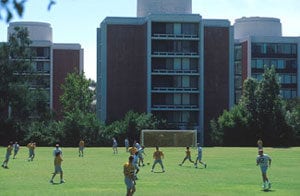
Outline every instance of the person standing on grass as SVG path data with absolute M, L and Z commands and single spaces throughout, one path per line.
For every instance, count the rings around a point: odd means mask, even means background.
M 264 190 L 269 189 L 271 188 L 271 184 L 267 176 L 267 170 L 271 165 L 271 157 L 266 154 L 264 154 L 262 149 L 261 149 L 257 152 L 259 153 L 256 160 L 256 165 L 259 165 L 262 173 L 263 187 Z
M 20 147 L 20 146 L 17 141 L 13 144 L 14 156 L 13 154 L 13 159 L 15 159 Z
M 55 176 L 59 173 L 60 175 L 60 183 L 64 183 L 65 182 L 63 178 L 63 171 L 61 165 L 61 164 L 63 160 L 61 156 L 61 152 L 57 152 L 54 160 L 54 172 L 52 178 L 51 177 L 50 183 L 54 183 L 54 181 L 53 181 Z
M 126 151 L 127 152 L 128 152 L 129 146 L 129 142 L 128 138 L 125 138 L 124 143 Z
M 136 190 L 135 185 L 135 181 L 134 177 L 135 169 L 133 163 L 133 156 L 129 156 L 128 162 L 124 164 L 123 168 L 123 172 L 125 177 L 125 179 L 124 179 L 127 190 L 127 196 L 132 196 Z
M 115 137 L 112 138 L 113 142 L 113 146 L 112 144 L 113 150 L 113 152 L 114 154 L 118 154 L 118 150 L 117 149 L 118 145 L 117 141 Z
M 13 146 L 13 142 L 10 142 L 8 146 L 7 147 L 6 152 L 5 159 L 2 165 L 2 167 L 8 169 L 8 165 L 7 167 L 9 159 L 11 154 L 12 154 Z
M 181 166 L 182 166 L 184 162 L 188 159 L 191 163 L 193 163 L 195 162 L 191 160 L 191 150 L 190 152 L 189 147 L 186 147 L 186 155 L 182 162 L 183 163 L 178 164 Z
M 198 160 L 200 164 L 201 163 L 203 166 L 204 164 L 205 169 L 207 166 L 207 164 L 203 162 L 202 161 L 202 148 L 200 144 L 198 142 L 197 147 L 198 154 L 194 164 L 196 169 L 197 168 L 198 168 L 197 164 Z
M 153 172 L 154 168 L 157 163 L 159 163 L 162 169 L 162 172 L 165 172 L 164 167 L 162 160 L 164 157 L 164 155 L 162 151 L 160 151 L 158 146 L 156 146 L 156 150 L 153 154 L 154 162 L 152 166 L 151 172 Z
M 259 138 L 257 142 L 258 150 L 263 149 L 263 142 L 261 138 Z
M 81 139 L 79 143 L 79 157 L 83 157 L 84 152 L 83 154 L 83 152 L 85 145 L 84 141 Z

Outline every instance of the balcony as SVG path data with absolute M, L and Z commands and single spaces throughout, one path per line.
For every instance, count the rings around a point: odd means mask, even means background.
M 167 34 L 155 33 L 152 35 L 152 39 L 159 40 L 166 40 L 170 39 L 171 40 L 199 40 L 199 39 L 198 35 L 192 34 Z
M 194 87 L 152 87 L 152 93 L 179 93 L 179 92 L 182 93 L 198 93 L 200 92 L 198 88 Z
M 197 109 L 198 107 L 195 103 L 194 105 L 192 104 L 184 104 L 180 105 L 164 104 L 155 104 L 151 107 L 154 109 Z
M 152 53 L 152 57 L 194 57 L 199 58 L 199 56 L 197 52 L 181 52 L 165 51 L 153 51 Z
M 167 75 L 180 74 L 195 75 L 199 75 L 198 70 L 192 69 L 194 70 L 183 70 L 167 69 L 153 69 L 152 71 L 152 75 Z

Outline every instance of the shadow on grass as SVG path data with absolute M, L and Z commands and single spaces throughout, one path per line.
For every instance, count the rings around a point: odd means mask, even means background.
M 62 183 L 58 182 L 54 182 L 50 184 L 55 185 L 61 185 L 65 183 Z
M 152 173 L 164 173 L 166 172 L 160 171 L 155 171 Z
M 275 190 L 270 190 L 272 189 L 265 190 L 263 189 L 260 191 L 265 192 L 275 192 Z

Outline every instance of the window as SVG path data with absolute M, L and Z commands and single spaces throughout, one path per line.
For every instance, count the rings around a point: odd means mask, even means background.
M 263 68 L 263 60 L 261 59 L 257 59 L 257 63 L 256 68 L 261 69 Z
M 284 60 L 281 59 L 277 61 L 278 65 L 277 66 L 278 69 L 284 69 L 285 68 L 285 64 Z
M 182 69 L 185 70 L 190 70 L 190 64 L 189 66 L 190 63 L 188 58 L 183 58 L 182 61 Z

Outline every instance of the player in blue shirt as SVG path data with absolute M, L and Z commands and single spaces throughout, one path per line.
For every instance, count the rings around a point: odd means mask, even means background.
M 203 162 L 202 161 L 202 148 L 200 144 L 198 142 L 197 146 L 199 146 L 197 148 L 198 154 L 194 164 L 196 169 L 198 166 L 197 165 L 198 160 L 200 164 L 201 162 L 202 166 L 203 164 L 206 169 L 207 165 L 207 164 Z

